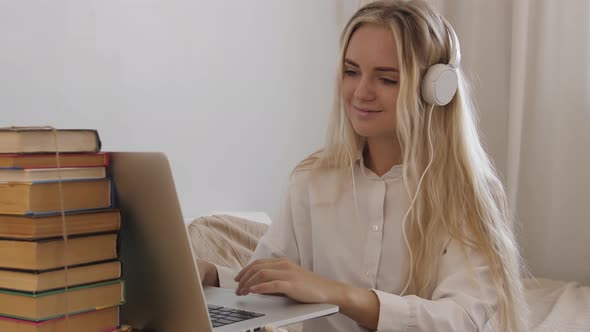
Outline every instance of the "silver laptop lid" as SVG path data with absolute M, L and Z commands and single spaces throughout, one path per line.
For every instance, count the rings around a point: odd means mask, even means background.
M 121 311 L 121 323 L 130 325 L 136 328 L 158 331 L 211 331 L 211 327 L 201 285 L 178 199 L 169 163 L 165 155 L 161 153 L 116 152 L 111 154 L 111 175 L 114 181 L 117 202 L 122 214 L 119 248 L 119 252 L 122 262 L 123 279 L 126 283 L 126 302 Z

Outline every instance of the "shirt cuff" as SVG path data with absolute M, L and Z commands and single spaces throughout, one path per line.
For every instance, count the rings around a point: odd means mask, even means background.
M 234 279 L 237 274 L 235 271 L 228 267 L 223 266 L 215 265 L 218 274 L 219 282 L 221 288 L 232 289 L 237 289 L 238 283 L 234 281 Z
M 373 289 L 371 289 L 378 297 L 380 304 L 378 325 L 377 330 L 384 332 L 406 332 L 410 326 L 412 317 L 410 303 L 401 296 L 388 293 Z

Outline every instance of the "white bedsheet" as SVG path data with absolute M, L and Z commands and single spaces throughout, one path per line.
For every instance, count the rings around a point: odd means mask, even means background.
M 557 281 L 545 279 L 530 279 L 525 282 L 527 301 L 530 307 L 531 315 L 531 331 L 536 332 L 573 332 L 590 331 L 590 286 L 582 286 L 578 283 Z

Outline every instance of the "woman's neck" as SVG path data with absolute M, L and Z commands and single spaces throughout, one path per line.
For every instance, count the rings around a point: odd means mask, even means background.
M 376 175 L 381 176 L 388 172 L 392 167 L 401 163 L 401 147 L 396 137 L 395 139 L 389 138 L 385 139 L 381 138 L 368 138 L 365 151 L 364 150 L 365 166 L 375 173 Z

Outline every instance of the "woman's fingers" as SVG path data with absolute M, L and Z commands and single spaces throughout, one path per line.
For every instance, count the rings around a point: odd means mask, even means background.
M 242 269 L 234 279 L 237 282 L 239 282 L 245 273 L 246 273 L 252 268 L 255 266 L 262 264 L 266 264 L 276 262 L 283 260 L 282 258 L 273 258 L 269 259 L 263 259 L 257 260 L 249 264 L 243 269 Z
M 256 264 L 248 268 L 247 269 L 242 275 L 239 281 L 238 287 L 237 288 L 238 290 L 244 287 L 245 283 L 252 278 L 252 276 L 259 272 L 260 270 L 267 269 L 280 269 L 280 266 L 275 262 L 269 262 L 265 263 L 262 263 Z
M 237 295 L 245 295 L 249 293 L 251 287 L 259 285 L 264 283 L 277 281 L 284 282 L 289 279 L 289 272 L 273 269 L 261 269 L 254 274 L 248 279 L 243 279 L 244 283 L 237 291 Z M 273 292 L 276 293 L 281 293 L 279 292 Z
M 279 280 L 274 280 L 255 285 L 250 288 L 253 293 L 262 294 L 286 294 L 289 290 L 290 285 L 287 281 Z

